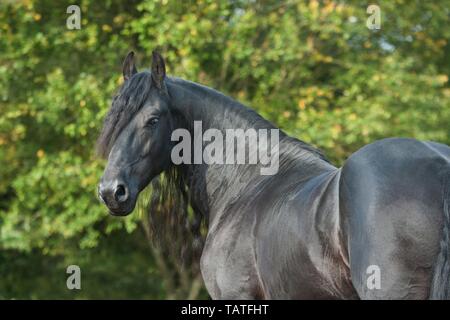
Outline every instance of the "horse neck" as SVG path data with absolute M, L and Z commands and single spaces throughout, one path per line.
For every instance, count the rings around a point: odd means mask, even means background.
M 167 84 L 172 107 L 181 114 L 185 122 L 178 126 L 190 131 L 192 137 L 194 137 L 193 126 L 193 121 L 201 121 L 203 131 L 210 129 L 217 129 L 225 134 L 225 130 L 230 128 L 255 129 L 278 129 L 252 110 L 214 90 L 191 82 L 179 79 L 168 79 Z M 261 176 L 260 167 L 246 164 L 242 165 L 219 164 L 209 165 L 204 163 L 179 166 L 191 194 L 191 200 L 195 209 L 208 217 L 210 223 L 214 220 L 216 212 L 220 212 L 242 192 L 248 185 L 257 180 L 270 179 L 271 175 Z M 314 154 L 314 149 L 304 143 L 286 135 L 280 130 L 279 135 L 279 156 L 280 170 L 290 170 L 299 176 L 299 181 L 331 167 L 328 163 L 320 158 L 319 154 Z

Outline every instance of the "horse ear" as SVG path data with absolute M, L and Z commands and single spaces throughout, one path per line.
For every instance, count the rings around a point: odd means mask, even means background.
M 160 89 L 164 89 L 164 80 L 166 75 L 165 64 L 163 57 L 156 51 L 152 51 L 152 62 L 151 71 L 152 79 L 155 85 Z
M 130 51 L 127 55 L 123 63 L 123 75 L 125 82 L 135 74 L 137 73 L 137 71 L 134 60 L 134 52 L 132 51 Z

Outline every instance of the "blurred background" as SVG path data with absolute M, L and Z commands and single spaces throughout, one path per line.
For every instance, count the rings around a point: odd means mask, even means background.
M 145 299 L 208 298 L 196 268 L 180 264 L 175 256 L 164 254 L 150 243 L 147 224 L 138 210 L 126 218 L 112 218 L 96 198 L 96 185 L 105 163 L 95 155 L 94 145 L 112 96 L 122 81 L 121 64 L 127 52 L 132 49 L 137 53 L 138 69 L 149 68 L 152 49 L 159 47 L 166 60 L 168 73 L 213 87 L 252 107 L 287 132 L 323 150 L 333 163 L 340 166 L 347 156 L 362 146 L 377 139 L 393 136 L 412 137 L 450 144 L 450 18 L 450 1 L 413 1 L 395 0 L 371 2 L 359 1 L 242 1 L 224 0 L 156 1 L 147 0 L 9 1 L 0 3 L 0 299 L 87 299 L 132 298 Z M 66 28 L 67 6 L 77 3 L 81 10 L 81 30 L 70 30 Z M 71 263 L 81 267 L 81 290 L 68 290 L 66 269 Z M 377 4 L 382 12 L 380 30 L 370 30 L 365 24 L 370 15 L 366 11 L 369 4 Z

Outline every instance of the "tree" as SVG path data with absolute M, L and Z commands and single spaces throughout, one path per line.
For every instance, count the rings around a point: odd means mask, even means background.
M 148 270 L 147 297 L 181 297 L 189 294 L 189 284 L 177 291 L 180 272 L 152 247 L 153 254 L 147 247 L 148 226 L 138 213 L 124 219 L 110 218 L 96 197 L 96 185 L 105 163 L 94 154 L 94 143 L 114 92 L 121 81 L 121 62 L 130 49 L 137 51 L 140 68 L 150 65 L 150 51 L 159 46 L 171 74 L 211 86 L 247 104 L 291 134 L 323 149 L 328 157 L 339 166 L 349 154 L 365 144 L 388 136 L 408 136 L 450 144 L 449 31 L 448 24 L 450 1 L 427 2 L 394 0 L 380 2 L 381 30 L 370 30 L 366 27 L 367 5 L 357 1 L 225 1 L 197 0 L 188 2 L 143 0 L 101 2 L 89 0 L 80 0 L 81 30 L 66 29 L 66 5 L 47 0 L 23 1 L 0 3 L 0 256 L 1 264 L 0 293 L 1 297 L 74 297 L 63 290 L 59 291 L 55 276 L 61 271 L 65 277 L 64 264 L 80 258 L 92 269 L 105 257 L 112 257 L 104 270 L 113 281 L 120 281 L 114 276 L 127 259 L 137 263 L 130 273 Z M 23 280 L 17 289 L 11 286 L 28 263 L 35 263 L 42 271 L 54 263 L 56 272 Z M 103 283 L 103 291 L 90 286 L 82 297 L 111 297 L 117 286 Z M 132 291 L 130 283 L 142 278 L 137 276 L 122 286 L 128 288 L 124 295 L 143 296 L 144 289 Z M 99 272 L 89 280 L 100 285 L 102 276 Z M 197 271 L 188 276 L 187 284 L 199 278 Z M 126 243 L 133 248 L 123 253 L 123 239 L 129 237 Z M 166 274 L 163 286 L 158 280 Z M 181 268 L 181 274 L 193 271 Z

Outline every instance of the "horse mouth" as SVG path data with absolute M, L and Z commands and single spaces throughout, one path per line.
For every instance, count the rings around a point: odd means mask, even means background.
M 117 217 L 126 216 L 127 216 L 132 213 L 136 205 L 136 200 L 134 199 L 128 199 L 127 203 L 117 206 L 107 206 L 110 215 Z
M 109 213 L 110 215 L 118 217 L 123 216 L 127 216 L 133 212 L 134 206 L 131 209 L 127 208 L 107 208 L 109 209 Z
M 131 212 L 123 211 L 119 211 L 109 210 L 109 214 L 116 217 L 125 216 L 129 215 L 132 212 L 130 211 Z

